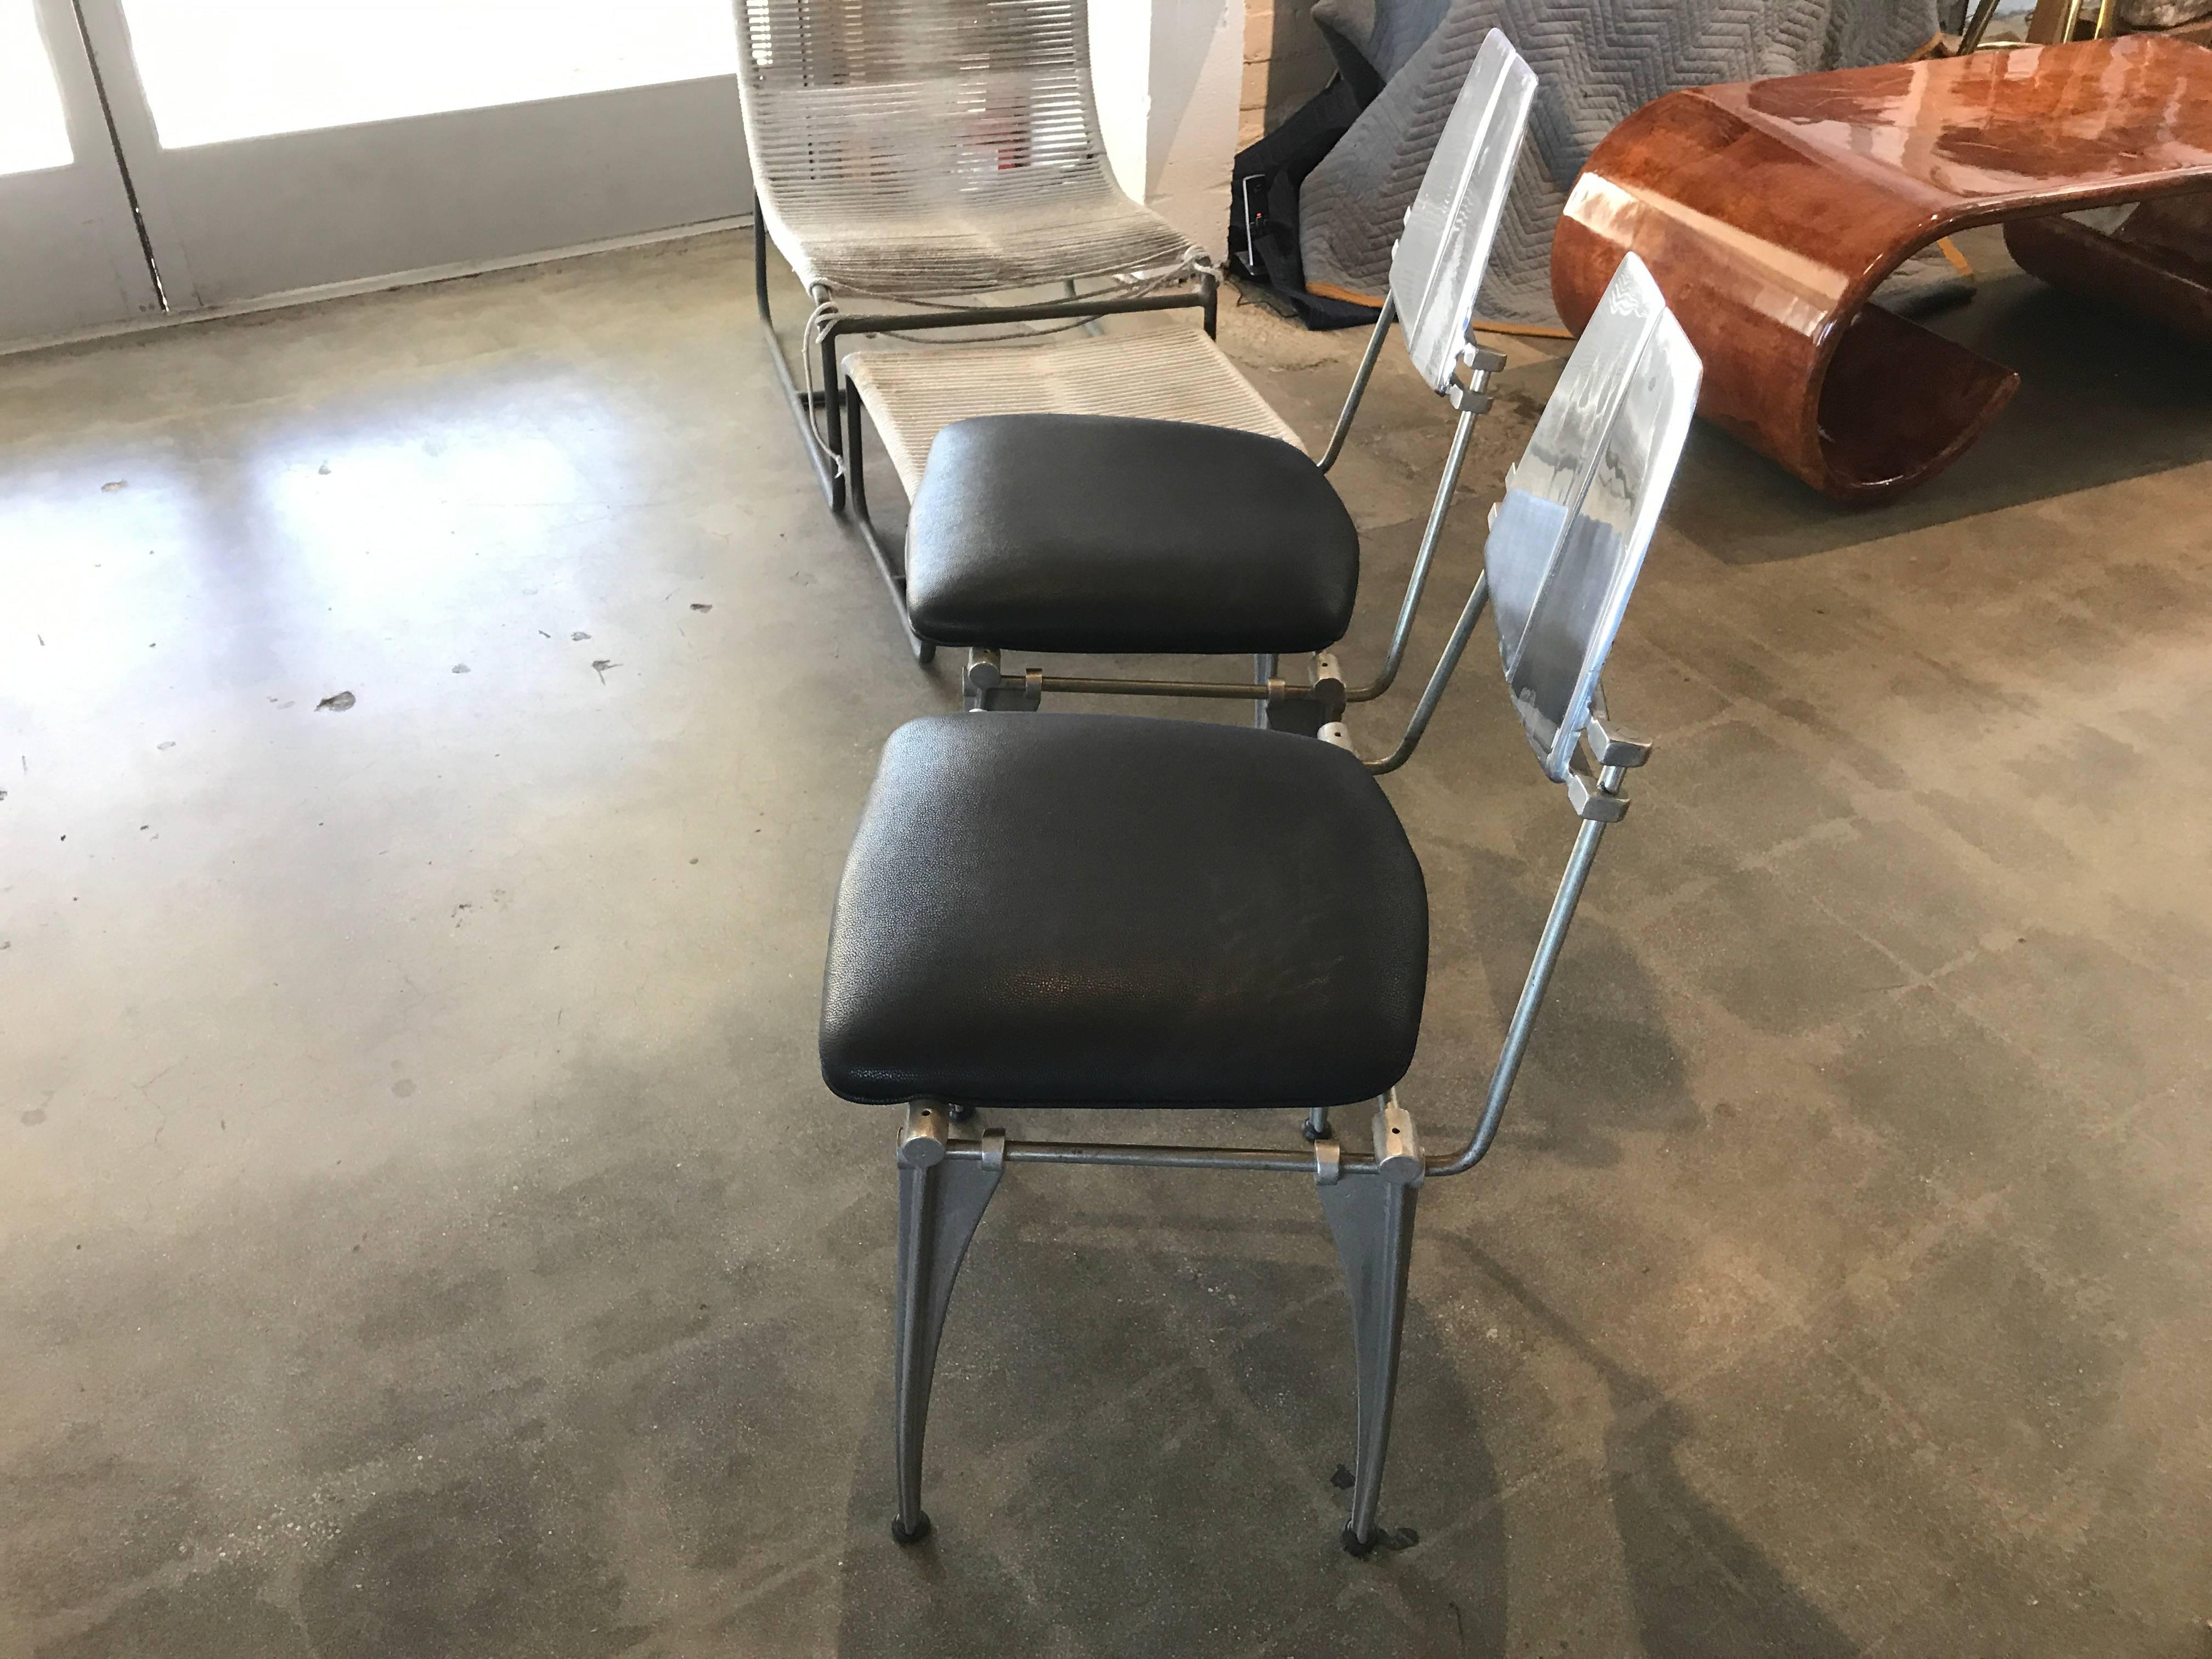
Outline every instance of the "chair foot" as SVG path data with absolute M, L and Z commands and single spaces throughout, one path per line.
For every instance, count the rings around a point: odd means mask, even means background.
M 981 1157 L 951 1160 L 946 1154 L 947 1112 L 940 1102 L 918 1100 L 909 1106 L 896 1151 L 900 1184 L 894 1355 L 894 1444 L 898 1497 L 893 1535 L 902 1543 L 916 1541 L 931 1529 L 921 1501 L 923 1449 L 935 1359 L 957 1273 L 1004 1168 L 1006 1138 L 1002 1131 L 986 1133 Z
M 1391 1528 L 1376 1527 L 1364 1541 L 1348 1522 L 1340 1535 L 1340 1545 L 1347 1554 L 1360 1559 L 1369 1559 L 1378 1549 L 1395 1553 L 1412 1549 L 1421 1540 L 1419 1533 L 1411 1528 Z
M 1375 1115 L 1374 1137 L 1378 1168 L 1346 1173 L 1316 1141 L 1317 1188 L 1344 1267 L 1352 1318 L 1356 1363 L 1358 1429 L 1351 1516 L 1343 1537 L 1347 1552 L 1364 1556 L 1378 1539 L 1376 1518 L 1393 1413 L 1416 1205 L 1424 1168 L 1413 1121 L 1389 1097 Z
M 921 1512 L 914 1526 L 910 1528 L 896 1517 L 892 1521 L 890 1529 L 893 1539 L 902 1546 L 910 1546 L 929 1537 L 933 1529 L 933 1524 L 926 1512 Z

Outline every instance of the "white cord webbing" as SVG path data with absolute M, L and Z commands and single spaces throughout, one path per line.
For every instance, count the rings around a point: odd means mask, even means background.
M 1022 288 L 1064 280 L 1188 268 L 1197 253 L 1184 236 L 1121 191 L 1108 167 L 1091 94 L 1085 0 L 735 0 L 744 125 L 765 227 L 805 287 L 911 300 Z
M 994 414 L 1045 413 L 1132 416 L 1227 427 L 1273 436 L 1304 448 L 1303 442 L 1209 337 L 1195 328 L 1171 327 L 1131 334 L 1060 336 L 1031 345 L 982 344 L 936 350 L 866 350 L 848 358 L 846 366 L 910 497 L 919 488 L 930 445 L 940 429 L 959 419 Z M 1039 478 L 1038 488 L 1051 488 L 1050 478 Z

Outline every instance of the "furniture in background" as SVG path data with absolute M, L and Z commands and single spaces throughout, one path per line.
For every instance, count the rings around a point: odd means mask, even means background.
M 2080 35 L 2101 39 L 2114 34 L 2119 17 L 2120 0 L 2038 0 L 2025 39 L 2029 44 L 2058 44 L 2073 40 Z M 2001 0 L 1976 0 L 1959 42 L 1958 52 L 1962 55 L 1984 49 L 1986 32 L 1995 20 Z M 1990 49 L 2008 48 L 2018 43 L 2006 40 L 1985 42 Z
M 2091 38 L 2108 38 L 2115 33 L 2119 17 L 2119 0 L 2039 0 L 2030 21 L 2027 38 L 2032 44 L 2065 44 L 2085 33 Z
M 2002 222 L 2021 264 L 2053 281 L 2095 292 L 2200 334 L 2212 310 L 2212 271 L 2151 236 L 2118 241 L 2046 216 L 2212 188 L 2212 52 L 2147 35 L 1698 88 L 1671 94 L 1631 115 L 1601 145 L 1576 186 L 1553 245 L 1551 278 L 1560 315 L 1577 326 L 1590 317 L 1620 256 L 1632 250 L 1648 263 L 1706 365 L 1701 413 L 1838 501 L 1875 501 L 1923 482 L 1965 450 L 2016 389 L 2017 374 L 1866 301 L 1883 276 L 1908 254 L 1960 228 Z
M 1392 1414 L 1416 1202 L 1425 1180 L 1465 1173 L 1489 1152 L 1601 837 L 1626 808 L 1620 785 L 1650 749 L 1606 724 L 1598 684 L 1671 480 L 1695 401 L 1698 361 L 1640 261 L 1624 258 L 1496 508 L 1486 551 L 1507 691 L 1545 775 L 1561 785 L 1579 828 L 1469 1138 L 1451 1150 L 1427 1152 L 1395 1090 L 1413 1060 L 1426 984 L 1428 904 L 1420 866 L 1381 787 L 1338 743 L 1226 724 L 1113 715 L 969 712 L 912 721 L 888 740 L 840 883 L 826 963 L 819 1042 L 825 1082 L 845 1100 L 902 1107 L 895 1336 L 896 1539 L 911 1543 L 931 1530 L 921 1501 L 923 1448 L 935 1361 L 958 1267 L 996 1187 L 1014 1166 L 1103 1165 L 1285 1174 L 1314 1181 L 1346 1273 L 1357 1358 L 1358 1443 L 1346 1548 L 1371 1549 Z M 1225 1146 L 1034 1139 L 956 1121 L 1005 1108 L 1035 1121 L 1066 1107 L 1225 1108 L 1302 1114 L 1308 1146 Z M 1338 1142 L 1331 1110 L 1374 1101 L 1372 1141 L 1364 1151 Z M 990 1423 L 988 1401 L 969 1401 L 970 1432 Z
M 1316 293 L 1379 303 L 1392 244 L 1467 65 L 1485 33 L 1495 27 L 1516 43 L 1540 79 L 1530 140 L 1514 180 L 1483 301 L 1486 325 L 1559 333 L 1547 273 L 1553 233 L 1576 177 L 1607 132 L 1641 106 L 1679 89 L 1705 84 L 1899 61 L 1936 37 L 1945 9 L 1941 0 L 1316 0 L 1313 14 L 1348 73 L 1368 62 L 1372 100 L 1298 188 L 1298 240 L 1304 282 Z
M 2212 29 L 2207 20 L 2212 17 L 2212 0 L 2106 0 L 2106 5 L 2117 10 L 2119 29 L 2125 31 L 2161 31 L 2203 44 Z
M 1313 735 L 1390 688 L 1402 663 L 1490 376 L 1504 364 L 1469 331 L 1477 295 L 1534 88 L 1534 76 L 1505 37 L 1492 31 L 1474 58 L 1407 216 L 1392 263 L 1389 293 L 1325 453 L 1316 463 L 1212 345 L 1192 330 L 960 354 L 855 353 L 848 362 L 854 422 L 863 404 L 874 415 L 912 495 L 901 593 L 908 629 L 923 642 L 969 648 L 965 693 L 970 708 L 1035 709 L 1046 692 L 1101 692 L 1253 701 L 1260 725 Z M 1389 331 L 1399 316 L 1414 370 L 1458 415 L 1387 658 L 1371 682 L 1348 688 L 1331 650 L 1350 626 L 1359 580 L 1360 537 L 1326 476 L 1341 449 Z M 1255 674 L 1241 681 L 1081 678 L 1002 667 L 1007 651 L 1250 654 Z M 1417 744 L 1487 597 L 1480 580 L 1401 738 L 1374 768 L 1394 769 Z M 857 432 L 851 443 L 856 517 L 871 536 Z M 1303 681 L 1279 673 L 1284 654 L 1315 654 Z M 963 400 L 975 417 L 945 422 Z
M 734 0 L 744 121 L 756 186 L 755 268 L 757 307 L 781 381 L 806 435 L 808 453 L 834 508 L 844 502 L 837 342 L 843 337 L 1010 325 L 1158 308 L 1200 307 L 1212 331 L 1217 276 L 1208 258 L 1163 220 L 1122 193 L 1109 167 L 1091 88 L 1086 0 L 872 0 L 865 8 L 824 0 Z M 798 383 L 776 336 L 769 307 L 767 250 L 773 241 L 811 298 Z
M 2190 337 L 2212 343 L 2212 194 L 2191 194 L 2151 200 L 2116 210 L 2045 217 L 2008 223 L 2003 228 L 2008 250 L 2021 268 L 2049 283 L 2122 306 Z
M 2038 0 L 2025 33 L 2027 44 L 2061 44 L 2083 38 L 2104 39 L 2123 32 L 2158 32 L 2203 45 L 2212 35 L 2212 0 Z M 1963 53 L 1984 48 L 2003 48 L 2017 44 L 2005 40 L 1985 41 L 1984 38 L 1998 9 L 1999 0 L 1977 0 L 1958 48 Z

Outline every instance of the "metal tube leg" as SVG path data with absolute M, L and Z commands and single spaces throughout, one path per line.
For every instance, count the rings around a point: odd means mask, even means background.
M 755 289 L 759 322 L 775 377 L 805 441 L 805 452 L 834 511 L 842 508 L 842 480 L 825 459 L 818 440 L 813 410 L 821 399 L 810 399 L 797 384 L 776 331 L 771 308 L 768 268 L 769 237 L 757 198 L 754 217 Z
M 845 481 L 842 466 L 843 439 L 838 380 L 837 337 L 834 322 L 821 336 L 820 345 L 823 396 L 828 446 L 833 458 L 829 465 L 830 506 L 834 512 L 842 512 L 845 502 Z
M 890 554 L 872 522 L 866 495 L 865 478 L 864 401 L 849 382 L 842 389 L 846 438 L 843 478 L 848 488 L 849 517 L 857 529 L 890 592 L 916 660 L 925 665 L 933 660 L 936 647 L 915 634 L 907 605 L 903 572 L 896 568 Z M 947 1111 L 957 1112 L 962 1109 L 948 1107 Z
M 1004 1164 L 1004 1132 L 987 1132 L 981 1159 L 948 1162 L 945 1155 L 948 1112 L 939 1102 L 921 1101 L 910 1105 L 897 1148 L 900 1188 L 894 1356 L 894 1435 L 898 1503 L 891 1534 L 902 1545 L 919 1541 L 932 1530 L 921 1498 L 923 1449 L 935 1359 L 953 1285 L 969 1243 L 999 1182 Z
M 763 324 L 771 324 L 767 258 L 768 236 L 757 192 L 753 207 L 753 240 L 754 268 L 757 307 Z M 1996 0 L 1989 0 L 1993 7 Z
M 1341 1172 L 1333 1143 L 1317 1143 L 1316 1176 L 1320 1197 L 1344 1267 L 1352 1317 L 1357 1379 L 1357 1443 L 1351 1516 L 1341 1538 L 1344 1549 L 1359 1558 L 1370 1553 L 1376 1540 L 1376 1517 L 1389 1436 L 1404 1316 L 1416 1204 L 1424 1171 L 1411 1119 L 1394 1101 L 1386 1101 L 1376 1116 L 1376 1169 Z

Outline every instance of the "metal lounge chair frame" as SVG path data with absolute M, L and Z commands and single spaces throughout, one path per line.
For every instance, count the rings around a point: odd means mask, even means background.
M 838 343 L 848 337 L 1092 318 L 1116 313 L 1198 307 L 1209 335 L 1215 326 L 1218 272 L 1200 249 L 1119 189 L 1106 157 L 1091 78 L 1086 0 L 873 0 L 864 9 L 814 0 L 733 0 L 744 125 L 755 181 L 754 258 L 756 305 L 772 362 L 830 507 L 845 504 Z M 786 257 L 812 302 L 795 375 L 771 313 L 768 253 L 771 241 Z M 1034 301 L 988 297 L 1046 287 L 1063 289 L 1061 296 Z M 881 303 L 854 312 L 842 307 L 854 299 Z
M 1490 1077 L 1476 1128 L 1452 1151 L 1428 1152 L 1395 1090 L 1376 1102 L 1369 1151 L 1355 1152 L 1338 1141 L 1328 1110 L 1314 1109 L 1304 1122 L 1305 1149 L 1018 1141 L 1001 1131 L 955 1127 L 975 1115 L 957 1104 L 926 1097 L 910 1102 L 896 1147 L 900 1186 L 894 1358 L 897 1540 L 912 1543 L 931 1530 L 921 1501 L 922 1454 L 935 1360 L 958 1266 L 1005 1171 L 1012 1165 L 1107 1165 L 1291 1174 L 1313 1179 L 1344 1268 L 1352 1319 L 1358 1409 L 1355 1474 L 1343 1547 L 1358 1557 L 1371 1551 L 1392 1417 L 1417 1200 L 1425 1181 L 1466 1174 L 1492 1151 L 1541 1006 L 1605 830 L 1627 811 L 1624 776 L 1649 758 L 1652 745 L 1618 730 L 1607 717 L 1599 678 L 1648 546 L 1693 411 L 1701 366 L 1639 259 L 1626 258 L 1492 516 L 1485 561 L 1496 595 L 1505 684 L 1547 777 L 1563 785 L 1579 825 Z M 1454 637 L 1463 647 L 1472 612 Z
M 1400 673 L 1459 483 L 1475 422 L 1492 404 L 1491 378 L 1506 367 L 1504 356 L 1480 343 L 1474 331 L 1479 291 L 1524 134 L 1535 87 L 1535 76 L 1502 33 L 1488 34 L 1441 134 L 1393 255 L 1389 288 L 1317 469 L 1327 474 L 1340 456 L 1393 325 L 1403 319 L 1406 350 L 1425 382 L 1456 411 L 1453 434 L 1385 655 L 1372 679 L 1349 684 L 1334 651 L 1318 653 L 1304 682 L 1285 680 L 1276 656 L 1255 658 L 1254 679 L 1238 682 L 1068 676 L 1034 667 L 1010 676 L 996 650 L 970 650 L 963 686 L 969 708 L 1036 708 L 1045 694 L 1112 694 L 1252 702 L 1259 726 L 1314 733 L 1340 726 L 1347 706 L 1375 701 L 1391 690 Z M 880 538 L 868 510 L 862 439 L 863 398 L 854 390 L 849 364 L 843 404 L 853 517 L 895 601 L 918 659 L 929 661 L 935 647 L 913 632 L 902 572 Z M 1450 647 L 1437 659 L 1401 735 L 1389 752 L 1362 762 L 1378 774 L 1395 770 L 1413 753 L 1443 695 L 1487 592 L 1478 581 Z

